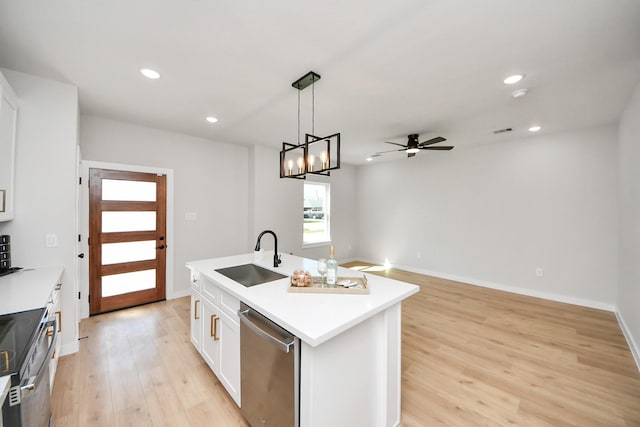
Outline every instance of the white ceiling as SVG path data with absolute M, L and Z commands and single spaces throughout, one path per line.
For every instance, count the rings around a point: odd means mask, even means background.
M 368 154 L 393 148 L 383 141 L 406 142 L 407 133 L 421 133 L 420 141 L 439 134 L 458 147 L 527 135 L 529 124 L 540 123 L 545 133 L 616 121 L 640 76 L 640 0 L 327 0 L 321 1 L 287 0 L 0 0 L 0 66 L 78 85 L 81 113 L 133 122 L 223 142 L 280 146 L 283 141 L 297 142 L 297 91 L 290 84 L 311 69 L 323 77 L 315 86 L 315 131 L 320 135 L 342 132 L 342 161 L 363 164 Z M 301 92 L 302 132 L 310 131 L 311 87 Z M 514 86 L 503 85 L 503 78 L 515 72 L 527 74 L 525 80 Z M 146 80 L 138 71 L 145 66 L 161 72 L 160 80 Z M 513 100 L 510 92 L 519 88 L 529 88 L 528 96 Z M 511 134 L 493 135 L 492 130 L 513 127 Z M 209 114 L 220 118 L 214 126 L 203 119 Z M 418 155 L 447 155 L 433 150 Z

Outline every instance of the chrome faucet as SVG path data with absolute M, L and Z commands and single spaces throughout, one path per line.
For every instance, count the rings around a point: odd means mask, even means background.
M 265 230 L 260 233 L 257 239 L 257 242 L 254 250 L 256 251 L 260 251 L 260 244 L 262 236 L 267 233 L 273 235 L 274 239 L 274 267 L 278 267 L 281 262 L 281 258 L 278 254 L 277 237 L 275 233 L 273 231 L 269 230 Z

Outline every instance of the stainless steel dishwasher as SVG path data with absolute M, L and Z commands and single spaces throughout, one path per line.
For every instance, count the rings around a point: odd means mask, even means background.
M 241 340 L 241 412 L 252 427 L 299 427 L 299 392 L 300 350 L 299 339 L 241 301 L 241 306 L 239 311 Z

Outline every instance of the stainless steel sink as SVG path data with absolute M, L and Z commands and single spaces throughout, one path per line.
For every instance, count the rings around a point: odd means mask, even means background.
M 246 264 L 225 268 L 215 270 L 215 271 L 247 287 L 253 286 L 280 279 L 287 277 L 288 276 L 261 267 L 254 264 Z

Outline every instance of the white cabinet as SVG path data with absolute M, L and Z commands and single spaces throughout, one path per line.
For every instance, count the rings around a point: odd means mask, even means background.
M 62 314 L 60 298 L 62 284 L 58 282 L 52 291 L 50 299 L 51 304 L 50 313 L 50 319 L 53 315 L 56 319 L 56 323 L 57 333 L 56 340 L 54 344 L 54 350 L 50 362 L 50 379 L 51 391 L 53 387 L 55 375 L 59 358 L 60 350 L 62 339 L 61 340 L 62 326 Z M 49 333 L 50 340 L 53 336 L 55 331 L 51 330 Z
M 214 373 L 219 377 L 219 370 L 220 348 L 219 342 L 220 338 L 218 327 L 219 319 L 217 307 L 208 300 L 204 298 L 203 305 L 203 314 L 202 319 L 203 323 L 202 328 L 202 347 L 201 354 Z
M 200 292 L 196 289 L 192 287 L 191 292 L 191 307 L 190 314 L 191 318 L 190 325 L 190 335 L 192 343 L 199 352 L 201 352 L 202 334 L 202 298 Z
M 218 377 L 221 382 L 235 401 L 240 405 L 240 328 L 237 316 L 236 314 L 232 319 L 224 310 L 219 313 L 220 320 L 218 325 L 220 338 L 219 343 L 219 372 Z
M 235 402 L 240 406 L 240 332 L 239 319 L 237 313 L 240 303 L 238 299 L 221 289 L 212 281 L 204 277 L 197 278 L 197 274 L 192 274 L 191 303 L 191 341 Z
M 57 283 L 51 293 L 49 301 L 50 312 L 50 317 L 55 315 L 57 322 L 57 335 L 53 354 L 52 354 L 50 362 L 50 379 L 51 393 L 53 390 L 53 386 L 58 362 L 59 358 L 62 340 L 61 334 L 62 332 L 62 314 L 60 298 L 61 295 L 62 283 Z M 51 330 L 48 334 L 51 340 L 55 332 Z
M 14 213 L 14 208 L 13 204 L 14 198 L 15 154 L 16 132 L 18 106 L 17 97 L 2 74 L 0 72 L 0 221 L 5 221 L 13 219 Z

